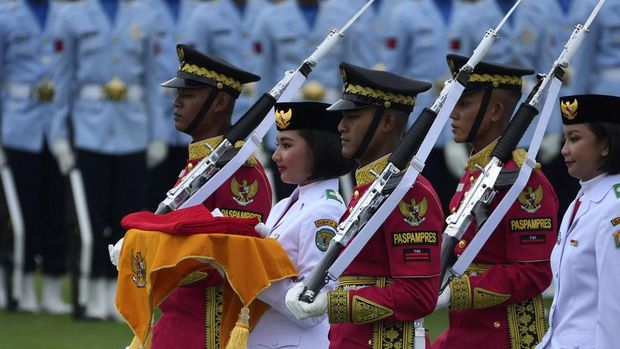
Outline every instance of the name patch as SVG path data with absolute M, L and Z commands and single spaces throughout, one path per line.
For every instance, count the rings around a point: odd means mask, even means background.
M 620 217 L 615 217 L 617 218 L 613 218 L 611 221 L 611 224 L 614 226 L 618 226 L 616 225 L 620 224 Z
M 326 226 L 330 226 L 331 227 L 336 228 L 338 224 L 337 223 L 336 221 L 327 219 L 321 219 L 314 222 L 314 223 L 316 227 Z
M 437 245 L 438 241 L 437 232 L 431 231 L 417 231 L 415 232 L 396 232 L 392 234 L 392 246 L 395 247 L 403 246 L 422 245 Z
M 258 213 L 248 211 L 244 211 L 228 209 L 220 209 L 220 210 L 225 217 L 240 218 L 259 218 L 262 222 L 262 215 Z
M 520 219 L 514 219 L 510 220 L 510 229 L 512 232 L 533 231 L 548 231 L 552 230 L 553 226 L 552 222 L 552 218 L 522 218 Z

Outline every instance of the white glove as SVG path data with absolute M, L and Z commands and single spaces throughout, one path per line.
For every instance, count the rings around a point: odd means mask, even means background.
M 288 310 L 299 320 L 303 320 L 310 317 L 316 317 L 321 316 L 327 312 L 327 293 L 319 293 L 315 298 L 314 303 L 308 303 L 298 300 L 303 291 L 305 286 L 301 283 L 297 283 L 296 285 L 288 290 L 285 299 L 285 304 Z
M 223 213 L 218 209 L 220 208 L 215 208 L 211 213 L 213 217 L 224 217 Z
M 260 223 L 256 224 L 255 229 L 261 236 L 261 237 L 265 238 L 269 236 L 270 232 L 270 229 L 262 222 L 258 222 Z
M 114 266 L 118 267 L 118 265 L 120 254 L 122 247 L 124 238 L 121 238 L 115 245 L 109 244 L 108 247 L 111 262 Z
M 146 155 L 147 167 L 152 168 L 160 164 L 167 157 L 168 153 L 168 146 L 165 142 L 156 140 L 150 143 L 147 148 Z
M 547 164 L 555 157 L 560 154 L 561 142 L 561 136 L 558 134 L 548 134 L 544 136 L 544 137 L 540 145 L 540 148 L 538 156 L 539 159 L 542 163 Z
M 58 140 L 52 145 L 50 150 L 52 154 L 57 160 L 60 172 L 64 175 L 68 174 L 71 169 L 75 166 L 75 157 L 68 141 L 66 140 Z
M 444 150 L 444 154 L 447 167 L 451 174 L 456 178 L 461 178 L 465 172 L 465 168 L 467 164 L 469 157 L 465 144 L 457 143 L 453 140 L 449 140 L 445 145 Z
M 447 308 L 450 306 L 451 294 L 451 289 L 449 285 L 448 285 L 440 295 L 439 295 L 435 310 Z

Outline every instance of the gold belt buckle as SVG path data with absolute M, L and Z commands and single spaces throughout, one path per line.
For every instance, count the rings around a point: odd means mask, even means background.
M 48 81 L 50 80 L 45 79 L 38 85 L 37 85 L 35 90 L 36 96 L 39 101 L 48 102 L 52 101 L 54 97 L 55 93 L 55 87 L 53 83 L 54 82 Z
M 124 100 L 127 96 L 127 90 L 128 92 L 127 86 L 123 81 L 116 77 L 107 83 L 104 87 L 104 94 L 107 99 L 113 101 L 120 101 Z

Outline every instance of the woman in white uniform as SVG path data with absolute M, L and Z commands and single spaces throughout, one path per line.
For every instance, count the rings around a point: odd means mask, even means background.
M 569 174 L 580 180 L 581 189 L 564 215 L 556 245 L 552 253 L 551 262 L 555 292 L 550 314 L 550 329 L 536 349 L 582 349 L 587 348 L 606 349 L 619 348 L 620 322 L 620 192 L 620 97 L 599 95 L 579 95 L 560 98 L 565 140 L 562 152 Z
M 337 225 L 346 208 L 346 204 L 339 193 L 338 177 L 352 170 L 355 164 L 351 161 L 342 157 L 340 136 L 337 129 L 341 118 L 340 114 L 327 111 L 328 104 L 314 102 L 276 103 L 277 147 L 272 158 L 277 165 L 283 182 L 298 185 L 291 196 L 280 201 L 272 210 L 266 224 L 264 235 L 279 241 L 298 271 L 298 281 L 307 276 L 322 257 L 335 233 Z M 257 297 L 271 306 L 254 327 L 248 341 L 248 348 L 328 348 L 329 344 L 328 338 L 329 324 L 326 316 L 299 321 L 286 308 L 284 302 L 286 293 L 294 284 L 292 279 L 286 279 L 273 284 Z

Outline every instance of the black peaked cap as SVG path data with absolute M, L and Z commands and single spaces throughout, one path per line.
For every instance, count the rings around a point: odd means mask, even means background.
M 362 108 L 370 106 L 378 106 L 400 110 L 406 112 L 411 112 L 415 104 L 417 94 L 429 90 L 432 86 L 430 83 L 411 79 L 400 76 L 390 72 L 369 69 L 344 62 L 339 65 L 344 86 L 344 90 L 340 99 L 329 108 L 329 110 L 350 110 Z
M 176 46 L 180 66 L 175 77 L 161 84 L 162 87 L 179 88 L 201 88 L 207 86 L 212 86 L 227 92 L 237 98 L 241 91 L 243 84 L 260 80 L 259 76 L 241 69 L 220 58 L 203 54 L 189 45 L 181 44 Z

